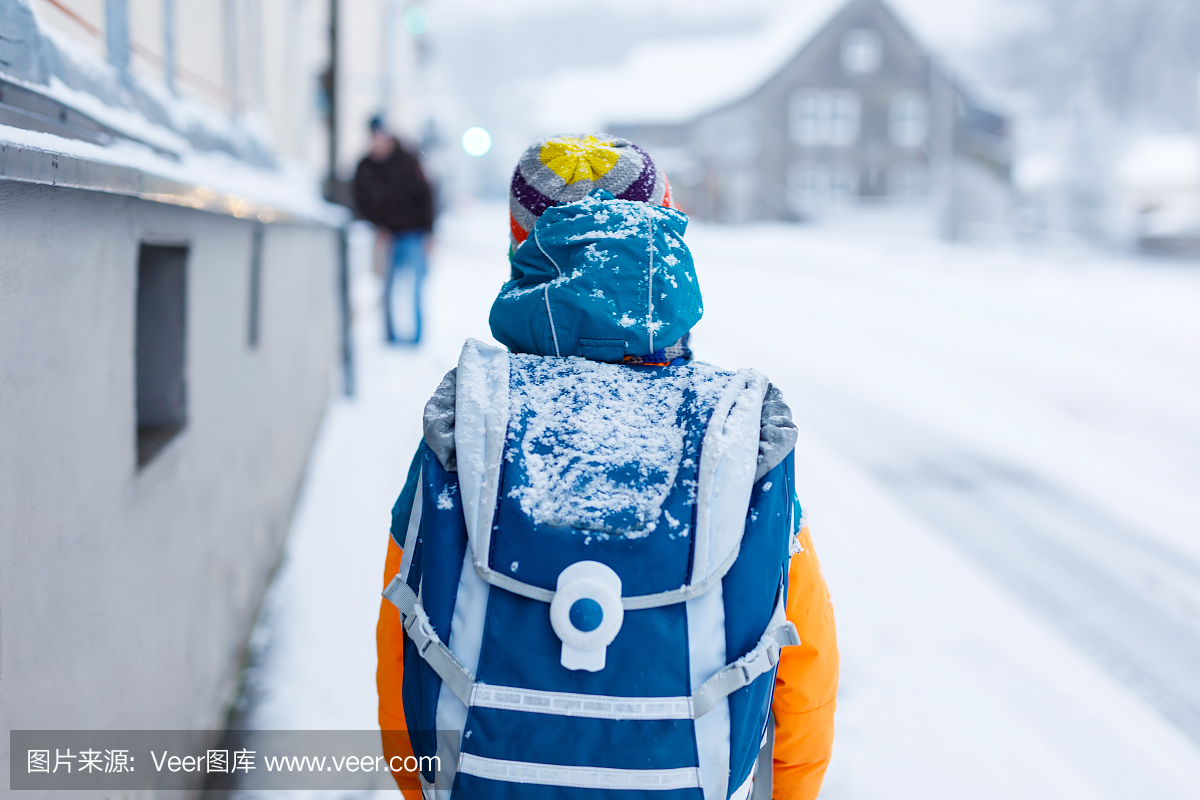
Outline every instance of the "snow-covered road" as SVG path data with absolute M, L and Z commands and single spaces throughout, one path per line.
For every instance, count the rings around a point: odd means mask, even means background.
M 838 613 L 843 668 L 835 754 L 823 798 L 1196 798 L 1200 794 L 1200 430 L 1200 270 L 1174 264 L 946 246 L 899 229 L 892 220 L 860 216 L 828 227 L 693 227 L 689 234 L 707 304 L 693 343 L 699 357 L 726 366 L 756 366 L 781 387 L 797 415 L 799 486 Z M 384 349 L 379 343 L 369 280 L 358 283 L 360 397 L 330 409 L 286 555 L 255 637 L 248 723 L 261 728 L 369 728 L 374 720 L 373 637 L 388 515 L 420 433 L 420 408 L 468 335 L 488 340 L 487 310 L 507 270 L 504 208 L 479 206 L 446 219 L 429 288 L 429 342 L 416 351 Z
M 931 779 L 938 796 L 1192 796 L 1200 793 L 1195 761 L 1200 738 L 1200 492 L 1200 282 L 1200 273 L 1170 264 L 947 247 L 901 231 L 880 234 L 867 216 L 827 229 L 756 228 L 737 230 L 696 227 L 690 236 L 706 292 L 707 316 L 697 331 L 697 347 L 718 362 L 750 362 L 766 370 L 790 397 L 811 447 L 800 482 L 842 621 L 847 667 L 842 697 L 840 745 L 826 795 L 885 796 L 892 776 L 877 767 L 899 752 L 911 753 L 899 768 L 915 794 Z M 964 612 L 984 590 L 997 590 L 1009 615 L 1027 630 L 1006 637 L 987 620 Z M 898 549 L 882 580 L 851 596 L 869 548 Z M 823 450 L 865 479 L 861 498 L 839 483 L 822 491 Z M 924 544 L 960 562 L 931 574 L 927 564 L 900 567 Z M 1158 712 L 1150 727 L 1109 715 L 1125 702 Z M 923 620 L 903 619 L 890 606 L 933 592 L 937 601 L 910 609 Z M 1151 728 L 1174 742 L 1184 759 L 1172 771 L 1169 746 L 1147 746 Z M 923 653 L 905 632 L 928 626 L 937 643 Z M 952 689 L 963 667 L 981 685 L 968 696 Z M 858 624 L 881 639 L 854 653 Z M 870 685 L 885 693 L 878 707 L 855 696 Z M 912 698 L 893 719 L 884 709 L 905 696 Z M 1055 765 L 1047 769 L 1025 753 L 1031 746 Z M 1054 639 L 1054 646 L 1033 646 L 1033 630 Z M 996 714 L 977 715 L 984 697 L 996 702 Z M 847 740 L 870 743 L 856 759 Z M 850 505 L 857 506 L 859 525 L 846 527 Z M 1085 674 L 1099 684 L 1080 693 Z M 959 663 L 966 648 L 973 666 Z
M 772 322 L 767 367 L 793 394 L 806 420 L 820 426 L 825 438 L 872 475 L 924 522 L 944 535 L 1200 744 L 1200 462 L 1200 275 L 1160 262 L 1095 264 L 977 253 L 904 238 L 853 243 L 843 230 L 760 244 L 766 237 L 749 236 L 753 263 L 788 290 L 763 294 L 763 318 Z M 755 301 L 738 276 L 739 247 L 730 252 L 728 232 L 701 231 L 696 247 L 714 251 L 715 281 L 727 281 L 708 303 L 713 317 L 731 316 Z M 735 325 L 720 328 L 722 358 L 756 350 L 757 332 Z M 1151 507 L 1165 499 L 1178 518 Z M 724 305 L 734 292 L 742 297 L 726 311 Z

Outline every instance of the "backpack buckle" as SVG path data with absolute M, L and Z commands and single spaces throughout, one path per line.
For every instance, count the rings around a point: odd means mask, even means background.
M 619 633 L 623 623 L 624 608 L 621 598 L 621 580 L 615 571 L 600 562 L 582 561 L 569 566 L 560 573 L 550 609 L 552 627 L 562 643 L 560 662 L 568 670 L 601 671 L 605 666 L 607 648 Z
M 774 668 L 778 662 L 779 652 L 779 647 L 772 642 L 765 647 L 761 646 L 757 647 L 737 662 L 740 666 L 743 674 L 744 685 L 748 685 L 762 675 Z
M 433 629 L 430 621 L 422 608 L 418 605 L 403 623 L 403 627 L 411 642 L 417 647 L 418 653 L 423 654 L 437 639 L 436 633 Z

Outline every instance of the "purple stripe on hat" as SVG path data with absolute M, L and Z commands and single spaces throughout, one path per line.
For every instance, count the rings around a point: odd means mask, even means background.
M 514 172 L 510 190 L 513 197 L 536 217 L 540 217 L 546 209 L 557 204 L 553 200 L 532 186 L 524 177 L 519 168 Z
M 618 195 L 618 199 L 645 202 L 649 200 L 652 194 L 657 174 L 656 166 L 650 157 L 640 148 L 635 145 L 629 145 L 643 157 L 643 169 L 641 173 L 630 185 L 627 189 Z

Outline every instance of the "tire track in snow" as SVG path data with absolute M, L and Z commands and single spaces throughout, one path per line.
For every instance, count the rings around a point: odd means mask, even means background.
M 822 434 L 870 472 L 919 517 L 950 540 L 1188 736 L 1200 745 L 1200 564 L 1144 536 L 1030 470 L 971 453 L 886 411 L 809 386 L 812 391 L 804 415 L 821 421 Z

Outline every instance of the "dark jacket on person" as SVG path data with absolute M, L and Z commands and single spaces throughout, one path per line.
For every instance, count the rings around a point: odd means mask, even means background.
M 368 156 L 359 161 L 354 180 L 354 202 L 361 217 L 374 224 L 395 233 L 432 230 L 434 215 L 433 195 L 416 156 L 406 149 L 397 141 L 390 155 L 381 161 Z

